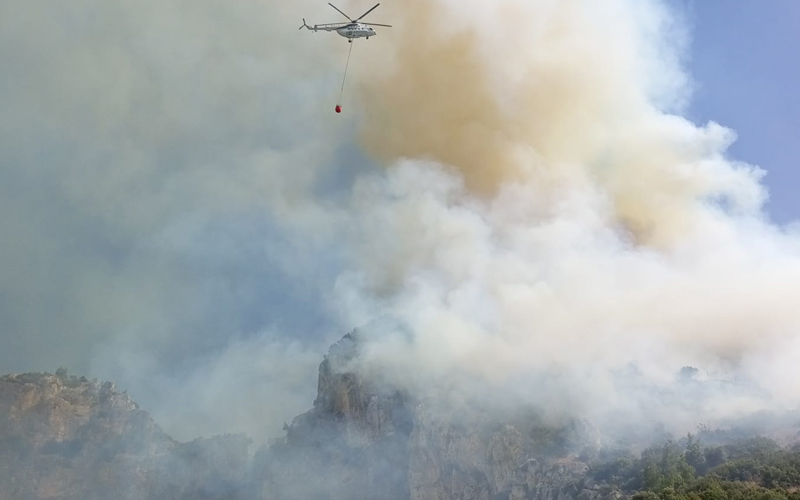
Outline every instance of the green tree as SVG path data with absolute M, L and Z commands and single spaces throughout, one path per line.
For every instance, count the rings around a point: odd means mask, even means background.
M 707 469 L 706 463 L 706 459 L 699 441 L 695 439 L 693 435 L 690 432 L 687 436 L 687 442 L 685 456 L 686 463 L 692 467 L 697 475 L 704 475 Z

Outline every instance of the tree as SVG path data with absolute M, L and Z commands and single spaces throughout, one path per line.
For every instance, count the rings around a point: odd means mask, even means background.
M 693 435 L 690 432 L 687 436 L 687 442 L 685 455 L 685 460 L 695 471 L 696 475 L 704 475 L 707 469 L 706 462 L 706 458 L 700 445 L 699 441 L 695 439 Z

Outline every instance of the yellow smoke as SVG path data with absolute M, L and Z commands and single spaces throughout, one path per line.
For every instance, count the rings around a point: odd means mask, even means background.
M 394 29 L 381 29 L 380 36 L 365 50 L 368 58 L 358 69 L 365 116 L 360 137 L 367 152 L 386 164 L 405 158 L 427 159 L 459 169 L 472 193 L 490 197 L 508 183 L 534 180 L 553 189 L 582 182 L 598 184 L 611 198 L 621 224 L 642 244 L 667 245 L 692 228 L 692 205 L 727 188 L 708 179 L 707 149 L 719 149 L 719 129 L 699 130 L 679 118 L 666 116 L 661 109 L 680 103 L 687 92 L 677 62 L 681 46 L 666 52 L 649 39 L 662 37 L 673 24 L 657 2 L 604 1 L 603 5 L 587 0 L 521 2 L 509 0 L 491 3 L 414 0 L 384 4 L 380 14 L 394 24 Z M 746 195 L 758 202 L 759 194 L 751 191 Z

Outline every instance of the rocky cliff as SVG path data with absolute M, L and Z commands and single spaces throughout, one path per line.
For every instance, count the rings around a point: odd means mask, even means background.
M 483 417 L 479 407 L 474 412 L 450 411 L 438 405 L 415 399 L 374 379 L 366 380 L 358 371 L 359 342 L 358 333 L 347 336 L 334 346 L 320 367 L 317 398 L 311 411 L 294 419 L 284 441 L 260 453 L 255 467 L 262 472 L 259 487 L 261 497 L 266 499 L 383 500 L 552 500 L 613 498 L 620 495 L 613 491 L 601 491 L 586 479 L 587 462 L 578 453 L 594 446 L 591 429 L 583 423 L 572 421 L 556 427 L 543 425 L 535 414 L 517 414 L 511 423 Z
M 68 377 L 62 372 L 57 375 L 41 374 L 10 375 L 0 378 L 0 500 L 37 499 L 113 499 L 230 498 L 231 494 L 240 492 L 245 481 L 249 440 L 241 436 L 228 436 L 182 444 L 170 438 L 125 394 L 118 392 L 112 383 L 100 383 L 82 378 Z

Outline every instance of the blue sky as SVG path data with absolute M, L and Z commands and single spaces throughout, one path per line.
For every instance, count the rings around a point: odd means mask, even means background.
M 730 151 L 732 157 L 759 166 L 767 171 L 766 181 L 771 195 L 767 210 L 776 222 L 786 223 L 800 218 L 800 199 L 797 195 L 800 182 L 800 60 L 800 2 L 794 0 L 736 1 L 680 0 L 687 12 L 692 34 L 691 52 L 688 68 L 695 81 L 696 88 L 689 117 L 697 122 L 715 121 L 736 131 L 739 138 Z

